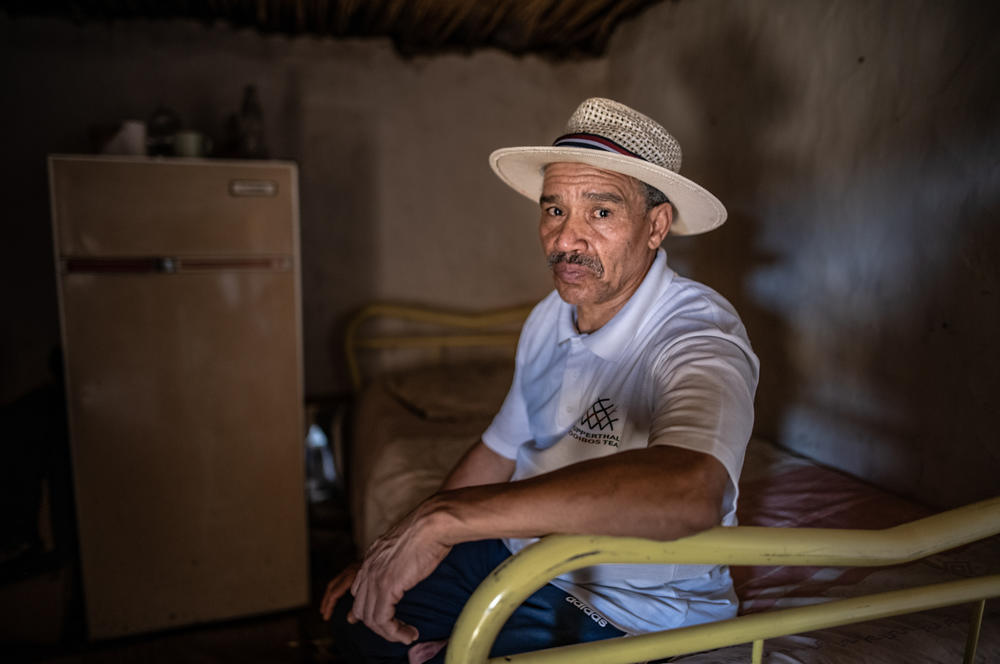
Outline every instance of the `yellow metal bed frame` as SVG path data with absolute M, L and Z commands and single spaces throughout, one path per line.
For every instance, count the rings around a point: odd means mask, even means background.
M 525 598 L 556 576 L 586 566 L 608 563 L 654 563 L 755 565 L 885 566 L 912 561 L 1000 533 L 1000 497 L 883 530 L 745 527 L 719 527 L 676 541 L 660 542 L 633 538 L 550 535 L 499 565 L 469 599 L 452 633 L 445 664 L 475 663 L 560 664 L 579 663 L 628 664 L 753 642 L 751 662 L 761 663 L 764 639 L 975 601 L 964 662 L 973 663 L 986 599 L 1000 596 L 1000 574 L 943 583 L 748 615 L 714 623 L 489 659 L 488 653 L 502 625 Z
M 419 306 L 387 303 L 375 303 L 362 308 L 349 320 L 345 334 L 345 346 L 347 366 L 354 391 L 361 389 L 362 377 L 358 355 L 364 350 L 411 348 L 433 349 L 451 347 L 515 347 L 518 339 L 520 325 L 531 311 L 532 306 L 521 306 L 492 311 L 471 313 L 428 308 Z M 366 322 L 378 318 L 425 324 L 438 328 L 462 330 L 460 333 L 367 335 L 362 333 L 362 327 Z
M 516 663 L 521 664 L 632 664 L 752 642 L 751 663 L 762 663 L 765 639 L 965 603 L 974 603 L 963 662 L 973 664 L 986 600 L 1000 596 L 1000 574 L 874 594 L 748 615 L 717 622 L 631 637 L 618 638 L 490 659 L 489 651 L 504 622 L 527 597 L 558 575 L 595 564 L 627 563 L 834 566 L 886 566 L 913 561 L 1000 533 L 1000 497 L 883 530 L 748 527 L 720 527 L 670 542 L 603 536 L 549 535 L 498 566 L 469 599 L 456 624 L 446 653 L 446 664 Z M 483 313 L 467 313 L 396 304 L 372 304 L 359 311 L 348 324 L 345 342 L 349 372 L 356 390 L 362 383 L 358 355 L 361 350 L 516 345 L 517 332 L 496 331 L 524 321 L 531 307 L 519 307 Z M 366 321 L 379 317 L 460 329 L 460 333 L 365 336 L 360 329 Z

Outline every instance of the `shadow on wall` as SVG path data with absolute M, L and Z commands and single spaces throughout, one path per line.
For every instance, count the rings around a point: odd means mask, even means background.
M 924 69 L 898 58 L 881 66 L 885 88 L 876 90 L 861 133 L 847 134 L 861 137 L 844 183 L 825 182 L 820 168 L 813 176 L 814 199 L 789 214 L 806 217 L 813 230 L 802 238 L 785 278 L 792 283 L 798 362 L 810 368 L 809 382 L 783 426 L 785 438 L 799 441 L 801 451 L 936 507 L 950 507 L 996 495 L 1000 460 L 993 401 L 1000 390 L 1000 360 L 995 341 L 1000 334 L 1000 236 L 996 227 L 1000 203 L 1000 174 L 995 163 L 1000 144 L 1000 81 L 993 65 L 1000 52 L 985 18 L 971 5 L 957 5 L 938 18 L 944 26 L 923 37 L 936 48 Z
M 953 183 L 953 190 L 928 209 L 947 208 L 931 220 L 903 219 L 879 229 L 855 277 L 857 291 L 844 293 L 840 301 L 830 303 L 830 313 L 838 319 L 827 333 L 812 328 L 813 347 L 823 351 L 825 375 L 812 378 L 785 423 L 785 433 L 816 447 L 819 458 L 935 506 L 947 507 L 995 496 L 1000 462 L 994 400 L 1000 392 L 1000 355 L 995 348 L 1000 328 L 1000 272 L 995 257 L 1000 254 L 1000 191 L 995 180 L 992 189 Z M 910 188 L 905 167 L 889 176 L 899 188 L 882 194 L 884 203 L 922 195 Z M 939 173 L 942 182 L 954 178 L 954 173 Z M 992 142 L 1000 146 L 1000 134 Z M 824 321 L 811 323 L 817 329 Z
M 693 276 L 728 296 L 743 316 L 762 364 L 757 431 L 788 447 L 923 502 L 945 508 L 995 495 L 1000 463 L 993 400 L 1000 391 L 1000 358 L 995 341 L 1000 335 L 1000 231 L 1000 174 L 995 163 L 1000 144 L 1000 83 L 992 65 L 1000 51 L 988 33 L 991 23 L 965 5 L 945 13 L 943 27 L 924 16 L 914 29 L 938 50 L 923 69 L 907 62 L 914 54 L 901 45 L 867 60 L 845 47 L 838 54 L 856 63 L 856 78 L 810 80 L 812 98 L 795 93 L 803 108 L 791 108 L 794 77 L 786 76 L 736 21 L 719 31 L 726 50 L 709 59 L 694 51 L 678 66 L 686 93 L 706 112 L 725 112 L 721 122 L 709 115 L 699 155 L 712 175 L 702 177 L 720 192 L 730 208 L 730 220 L 724 228 L 703 238 L 675 241 Z M 792 151 L 783 156 L 764 138 L 785 132 L 785 122 L 798 131 Z M 840 114 L 852 98 L 865 105 L 849 118 Z M 827 63 L 820 75 L 849 68 Z
M 301 232 L 303 279 L 304 353 L 308 361 L 306 368 L 306 393 L 308 398 L 321 400 L 329 396 L 329 387 L 349 385 L 343 349 L 343 335 L 348 316 L 374 298 L 376 267 L 374 263 L 378 253 L 375 221 L 378 217 L 376 194 L 375 131 L 371 115 L 332 100 L 310 98 L 301 109 L 300 179 L 302 186 L 302 228 Z
M 927 103 L 909 111 L 915 116 L 905 125 L 913 130 L 898 134 L 889 183 L 883 206 L 903 209 L 893 225 L 894 236 L 884 245 L 898 248 L 904 261 L 898 274 L 882 275 L 894 285 L 894 296 L 906 306 L 888 309 L 892 313 L 878 321 L 877 334 L 868 335 L 867 372 L 877 393 L 896 400 L 903 425 L 885 437 L 899 465 L 916 456 L 908 478 L 895 475 L 893 465 L 873 467 L 872 472 L 903 491 L 916 489 L 931 504 L 946 507 L 1000 495 L 1000 435 L 997 430 L 995 400 L 1000 391 L 1000 356 L 996 344 L 1000 334 L 1000 186 L 1000 79 L 995 66 L 1000 54 L 994 27 L 1000 14 L 996 5 L 958 4 L 946 17 L 952 19 L 950 41 L 955 47 L 942 62 L 954 61 L 920 90 Z M 840 350 L 849 343 L 841 338 Z
M 790 170 L 765 143 L 765 136 L 790 113 L 789 79 L 783 76 L 776 62 L 750 38 L 744 26 L 734 22 L 720 32 L 726 48 L 708 59 L 701 48 L 682 55 L 678 68 L 683 93 L 695 108 L 704 109 L 707 123 L 698 146 L 698 161 L 706 165 L 702 174 L 693 176 L 710 184 L 728 208 L 728 220 L 722 228 L 703 236 L 671 239 L 671 255 L 679 257 L 690 277 L 712 286 L 730 300 L 743 319 L 761 364 L 760 384 L 757 391 L 755 433 L 777 441 L 786 408 L 798 390 L 799 381 L 789 357 L 789 325 L 782 312 L 769 309 L 748 290 L 753 273 L 770 268 L 781 257 L 761 244 L 762 224 L 758 210 L 747 209 L 767 194 L 761 193 L 762 176 L 772 181 Z M 714 115 L 725 112 L 725 119 Z

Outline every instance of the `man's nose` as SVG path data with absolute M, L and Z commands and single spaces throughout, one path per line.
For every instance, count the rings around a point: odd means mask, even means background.
M 559 251 L 570 253 L 577 251 L 585 251 L 587 247 L 586 230 L 587 226 L 580 214 L 568 213 L 558 232 L 555 248 Z

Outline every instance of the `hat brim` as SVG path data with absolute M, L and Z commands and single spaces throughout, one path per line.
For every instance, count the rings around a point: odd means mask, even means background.
M 536 202 L 541 197 L 545 165 L 558 162 L 570 162 L 581 163 L 634 177 L 658 189 L 665 194 L 677 210 L 669 232 L 676 235 L 694 235 L 715 229 L 725 222 L 727 215 L 725 207 L 714 195 L 696 183 L 670 170 L 637 158 L 586 148 L 539 146 L 535 147 L 515 147 L 499 149 L 492 153 L 489 160 L 492 169 L 505 183 L 519 193 Z

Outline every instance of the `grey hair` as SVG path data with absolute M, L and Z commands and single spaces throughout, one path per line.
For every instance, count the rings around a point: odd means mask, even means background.
M 658 189 L 642 181 L 639 181 L 645 194 L 647 212 L 664 203 L 670 203 L 669 198 Z

